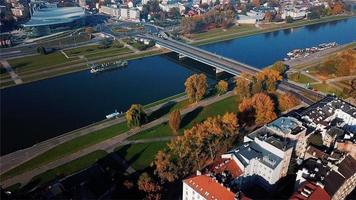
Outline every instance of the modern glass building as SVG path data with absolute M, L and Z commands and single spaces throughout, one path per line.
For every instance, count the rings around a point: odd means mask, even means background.
M 55 32 L 62 31 L 79 27 L 86 25 L 84 20 L 85 16 L 85 12 L 83 8 L 79 7 L 46 7 L 35 11 L 29 21 L 23 25 L 25 29 L 27 29 L 29 36 L 33 37 L 37 37 L 47 35 Z

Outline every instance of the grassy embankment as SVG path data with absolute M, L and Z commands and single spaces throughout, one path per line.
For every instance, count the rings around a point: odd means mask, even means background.
M 283 29 L 302 26 L 312 24 L 320 23 L 337 20 L 344 19 L 351 16 L 330 16 L 315 20 L 303 20 L 299 21 L 289 24 L 270 24 L 265 27 L 261 29 L 255 27 L 250 25 L 244 25 L 237 27 L 235 26 L 225 30 L 219 29 L 212 29 L 207 32 L 196 34 L 192 34 L 191 37 L 195 40 L 192 44 L 196 45 L 200 45 L 217 42 L 250 35 L 278 30 Z M 84 64 L 79 66 L 73 67 L 63 67 L 85 62 L 85 60 L 76 60 L 64 63 L 58 63 L 53 65 L 48 68 L 42 68 L 38 70 L 33 71 L 29 71 L 25 74 L 20 73 L 20 77 L 26 82 L 44 79 L 69 73 L 75 72 L 83 70 L 88 68 Z M 123 59 L 135 59 L 155 55 L 161 54 L 167 51 L 163 50 L 155 50 L 151 51 L 144 51 L 137 54 L 133 54 L 129 52 L 121 57 Z M 73 38 L 62 38 L 52 41 L 43 41 L 43 46 L 48 45 L 61 45 L 74 42 Z M 102 56 L 99 56 L 100 53 L 96 53 L 98 57 L 94 56 L 89 58 L 89 60 L 93 60 L 106 57 L 108 61 L 117 59 L 116 55 L 113 51 L 111 54 L 102 53 Z M 8 87 L 14 85 L 8 78 L 9 81 L 1 83 L 1 88 Z M 22 61 L 22 65 L 31 65 L 32 59 L 26 60 L 26 59 Z M 75 41 L 78 43 L 86 37 L 83 36 L 79 36 Z M 47 58 L 43 57 L 37 57 L 41 60 L 44 60 L 46 63 Z M 55 70 L 46 72 L 47 69 L 57 69 Z M 22 78 L 21 75 L 27 76 Z M 109 59 L 111 55 L 113 57 L 110 59 Z M 19 61 L 12 61 L 15 62 L 21 62 Z M 83 39 L 79 38 L 83 37 Z M 37 72 L 41 71 L 41 73 Z
M 128 130 L 125 123 L 120 123 L 122 124 L 115 125 L 74 139 L 59 145 L 36 157 L 1 175 L 1 179 L 4 180 L 38 167 L 42 166 L 57 159 L 61 158 L 85 148 L 111 138 Z M 212 104 L 201 109 L 197 109 L 191 113 L 188 114 L 183 118 L 180 133 L 182 133 L 184 128 L 191 127 L 193 123 L 197 123 L 210 116 L 226 113 L 226 111 L 234 111 L 236 106 L 235 99 L 231 97 L 222 101 Z M 129 154 L 121 156 L 128 159 L 132 164 L 140 169 L 148 166 L 149 162 L 151 162 L 156 152 L 160 149 L 164 148 L 166 142 L 158 142 L 158 144 L 151 143 L 149 144 L 135 144 L 130 146 L 129 148 L 123 147 L 128 149 Z M 155 127 L 149 130 L 139 133 L 135 136 L 134 136 L 129 139 L 142 139 L 173 135 L 166 123 Z M 187 106 L 188 102 L 184 100 L 171 107 L 169 111 L 176 109 L 181 109 Z M 138 146 L 146 146 L 144 154 L 139 153 L 142 148 Z M 131 155 L 137 158 L 138 159 L 132 159 Z M 119 150 L 119 154 L 123 152 L 123 150 Z
M 153 143 L 137 144 L 133 144 L 124 146 L 117 148 L 117 153 L 118 153 L 129 162 L 130 165 L 137 170 L 143 170 L 148 167 L 153 160 L 157 152 L 162 149 L 166 148 L 167 142 L 151 142 Z M 237 105 L 235 96 L 232 96 L 225 99 L 202 108 L 198 108 L 193 111 L 182 117 L 181 127 L 178 133 L 179 135 L 183 134 L 184 130 L 193 126 L 193 124 L 198 123 L 206 119 L 206 118 L 218 115 L 221 115 L 227 112 L 237 112 Z M 129 140 L 133 140 L 155 138 L 174 135 L 167 123 L 164 123 L 145 131 L 139 133 L 135 135 L 130 137 Z M 170 109 L 171 110 L 187 106 L 187 101 L 183 101 Z
M 92 133 L 81 136 L 67 142 L 60 144 L 49 150 L 24 163 L 16 167 L 1 175 L 0 178 L 4 180 L 14 176 L 44 165 L 61 158 L 98 143 L 105 140 L 109 139 L 115 136 L 125 132 L 128 130 L 126 123 L 121 123 Z
M 340 77 L 336 73 L 336 66 L 326 66 L 325 63 L 326 60 L 337 60 L 339 54 L 349 48 L 356 48 L 356 43 L 353 42 L 336 51 L 326 55 L 322 56 L 321 58 L 311 62 L 306 63 L 293 67 L 293 69 L 299 71 L 294 73 L 288 74 L 288 78 L 293 81 L 299 83 L 305 84 L 310 83 L 311 88 L 322 92 L 328 94 L 333 94 L 343 98 L 349 97 L 349 93 L 346 91 L 351 89 L 351 83 L 352 79 L 333 82 L 328 83 L 327 81 L 331 79 Z M 303 71 L 307 71 L 310 76 L 307 76 L 301 73 Z M 349 74 L 352 75 L 356 75 L 356 74 Z M 312 76 L 313 78 L 309 77 Z
M 262 25 L 262 28 L 257 28 L 252 25 L 247 25 L 235 26 L 228 29 L 224 29 L 220 28 L 210 30 L 206 32 L 188 35 L 188 38 L 191 38 L 193 40 L 192 44 L 197 45 L 201 45 L 223 41 L 241 37 L 244 37 L 252 35 L 257 34 L 292 28 L 321 23 L 345 19 L 351 17 L 348 15 L 343 15 L 341 16 L 332 16 L 324 17 L 320 19 L 310 20 L 305 19 L 303 20 L 296 21 L 292 23 L 272 24 L 274 23 Z
M 5 173 L 0 176 L 1 179 L 6 179 L 46 164 L 50 162 L 90 146 L 125 132 L 128 130 L 126 123 L 120 123 L 89 134 L 82 136 L 76 138 L 67 142 L 61 144 L 26 162 L 12 169 Z M 172 100 L 180 96 L 182 96 L 186 93 L 182 93 L 148 104 L 143 107 L 149 108 Z M 174 108 L 178 108 L 183 106 L 187 103 L 183 102 L 178 102 Z
M 16 72 L 25 83 L 49 78 L 57 76 L 80 71 L 89 69 L 85 64 L 87 60 L 79 58 L 80 54 L 78 57 L 70 57 L 68 60 L 61 52 L 56 52 L 51 54 L 45 55 L 41 55 L 31 56 L 9 60 L 10 65 L 16 69 L 17 67 Z M 88 61 L 95 61 L 95 63 L 102 63 L 112 61 L 119 59 L 131 60 L 151 56 L 160 54 L 165 51 L 158 49 L 153 49 L 136 53 L 132 53 L 132 51 L 125 47 L 115 50 L 111 49 L 104 51 L 98 51 L 94 54 L 84 53 L 88 56 Z M 1 84 L 1 88 L 4 88 L 8 86 L 14 85 L 12 80 L 8 79 L 10 82 L 5 82 Z M 9 78 L 8 73 L 2 73 L 3 79 L 4 79 Z

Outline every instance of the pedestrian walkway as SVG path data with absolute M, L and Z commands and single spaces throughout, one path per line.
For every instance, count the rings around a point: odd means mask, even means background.
M 19 165 L 43 153 L 56 146 L 84 135 L 92 133 L 96 131 L 104 129 L 117 124 L 125 122 L 125 117 L 120 117 L 120 118 L 109 120 L 104 120 L 73 131 L 61 135 L 47 140 L 36 144 L 33 146 L 5 155 L 0 157 L 0 173 L 2 174 Z M 165 106 L 167 102 L 162 103 L 145 109 L 146 113 L 149 114 L 154 112 L 160 109 Z M 181 96 L 171 100 L 171 102 L 178 102 L 186 99 L 186 96 Z
M 23 83 L 22 79 L 17 75 L 10 65 L 6 60 L 0 60 L 0 62 L 2 65 L 7 71 L 10 75 L 12 79 L 15 83 L 15 84 L 19 84 Z
M 141 126 L 137 128 L 133 129 L 109 139 L 83 149 L 72 154 L 68 155 L 37 168 L 24 172 L 6 180 L 1 180 L 1 185 L 5 188 L 20 182 L 23 186 L 30 181 L 34 177 L 49 170 L 57 167 L 74 160 L 79 158 L 85 155 L 93 152 L 99 150 L 104 150 L 108 152 L 112 152 L 118 147 L 126 144 L 128 138 L 139 133 L 143 131 L 148 130 L 160 124 L 167 122 L 169 118 L 169 115 L 164 115 L 164 116 Z M 220 101 L 233 95 L 232 91 L 220 96 L 215 96 L 201 101 L 195 105 L 184 109 L 181 112 L 182 116 L 193 111 L 199 107 L 204 107 L 210 104 Z M 149 141 L 148 138 L 147 140 L 139 141 L 141 142 L 145 142 Z M 166 137 L 165 140 L 169 140 Z

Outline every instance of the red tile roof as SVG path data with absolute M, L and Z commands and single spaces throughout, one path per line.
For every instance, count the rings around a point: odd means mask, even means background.
M 229 171 L 234 179 L 242 175 L 243 173 L 242 171 L 236 163 L 236 162 L 231 159 L 218 159 L 212 164 L 208 166 L 209 171 L 212 171 L 216 173 L 221 173 L 225 171 Z
M 212 200 L 234 200 L 234 198 L 235 194 L 214 180 L 210 177 L 206 175 L 201 175 L 190 178 L 189 178 L 182 181 L 192 188 L 202 196 L 207 199 Z
M 329 200 L 331 199 L 329 195 L 324 189 L 312 182 L 306 181 L 308 182 L 304 182 L 299 188 L 298 191 L 294 193 L 290 199 L 291 200 Z

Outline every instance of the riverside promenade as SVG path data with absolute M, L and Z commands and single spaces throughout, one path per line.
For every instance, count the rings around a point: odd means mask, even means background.
M 91 146 L 51 162 L 43 166 L 29 170 L 23 173 L 10 178 L 5 180 L 1 180 L 0 184 L 5 188 L 18 183 L 24 185 L 30 181 L 34 177 L 49 170 L 57 167 L 81 157 L 92 152 L 99 150 L 104 150 L 109 153 L 114 151 L 118 146 L 124 145 L 130 143 L 127 139 L 132 136 L 161 124 L 168 121 L 170 115 L 166 115 L 150 122 L 139 127 L 118 135 L 114 137 Z M 216 96 L 202 100 L 200 102 L 182 110 L 181 111 L 182 117 L 200 107 L 204 107 L 211 104 L 232 96 L 234 94 L 233 91 L 229 91 L 229 92 L 225 94 L 220 96 Z M 158 108 L 155 106 L 146 112 L 152 112 L 154 108 Z M 184 99 L 187 97 L 180 97 L 177 99 Z M 160 140 L 167 140 L 167 138 L 157 139 Z M 137 141 L 141 143 L 146 141 Z M 162 107 L 161 103 L 159 106 L 157 107 Z M 121 118 L 116 121 L 123 120 Z
M 73 131 L 55 137 L 36 144 L 30 147 L 20 150 L 14 152 L 0 157 L 0 175 L 19 165 L 45 152 L 58 145 L 74 139 L 81 136 L 92 133 L 92 132 L 100 130 L 126 121 L 125 116 L 120 117 L 115 119 L 105 120 L 101 121 Z M 145 109 L 146 113 L 149 114 L 154 112 L 158 110 L 167 105 L 167 101 L 162 103 Z M 169 102 L 177 102 L 185 100 L 187 97 L 184 95 L 171 100 Z

